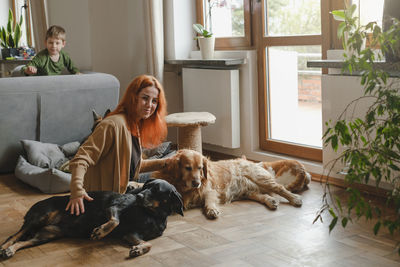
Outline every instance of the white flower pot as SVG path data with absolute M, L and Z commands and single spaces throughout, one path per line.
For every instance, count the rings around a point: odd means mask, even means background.
M 200 37 L 198 38 L 200 50 L 201 50 L 202 59 L 213 59 L 214 57 L 214 53 L 215 37 L 213 36 L 211 37 L 206 38 L 204 37 Z

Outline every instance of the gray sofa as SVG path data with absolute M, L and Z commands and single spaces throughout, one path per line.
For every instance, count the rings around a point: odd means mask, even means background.
M 119 97 L 119 81 L 112 75 L 100 73 L 93 73 L 89 74 L 28 77 L 0 78 L 0 173 L 8 173 L 13 172 L 18 158 L 23 152 L 20 140 L 26 139 L 62 145 L 74 141 L 81 141 L 89 134 L 93 123 L 92 109 L 103 115 L 107 108 L 113 109 L 117 104 Z

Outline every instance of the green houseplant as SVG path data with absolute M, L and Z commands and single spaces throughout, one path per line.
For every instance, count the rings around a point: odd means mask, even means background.
M 355 6 L 353 5 L 344 10 L 333 11 L 334 18 L 341 21 L 338 30 L 338 36 L 342 39 L 343 47 L 353 49 L 356 53 L 345 53 L 344 71 L 353 75 L 356 71 L 360 77 L 360 82 L 364 89 L 364 95 L 350 102 L 335 121 L 326 122 L 327 127 L 323 136 L 324 146 L 331 146 L 335 152 L 341 151 L 331 163 L 327 174 L 328 178 L 335 166 L 343 166 L 341 172 L 344 176 L 347 194 L 347 199 L 342 201 L 330 193 L 328 181 L 323 199 L 323 203 L 314 221 L 322 220 L 322 213 L 328 210 L 332 218 L 329 227 L 330 232 L 334 229 L 338 222 L 344 227 L 355 219 L 364 218 L 373 222 L 373 231 L 376 235 L 381 228 L 386 228 L 392 234 L 400 231 L 400 88 L 400 82 L 389 78 L 388 72 L 374 66 L 374 62 L 382 60 L 387 51 L 395 52 L 400 43 L 400 23 L 395 18 L 390 28 L 384 32 L 374 21 L 363 26 L 358 24 L 358 20 L 354 15 Z M 368 184 L 372 181 L 378 188 L 383 182 L 389 184 L 391 189 L 386 192 L 386 207 L 377 205 L 367 199 L 363 193 L 354 184 Z M 371 101 L 364 116 L 348 118 L 345 114 L 351 114 L 355 105 L 367 99 Z M 372 34 L 370 47 L 363 48 L 363 44 L 368 33 Z M 391 65 L 400 73 L 400 62 Z M 376 53 L 371 47 L 378 47 L 380 51 Z
M 206 30 L 203 26 L 204 25 L 198 24 L 193 24 L 193 29 L 201 36 L 205 38 L 209 38 L 213 36 L 213 33 Z M 199 37 L 194 37 L 197 38 Z
M 14 23 L 14 17 L 11 9 L 9 9 L 8 20 L 7 25 L 6 27 L 2 26 L 0 29 L 0 44 L 2 48 L 2 58 L 4 59 L 11 56 L 12 57 L 18 55 L 18 51 L 17 48 L 18 48 L 22 33 L 21 31 L 21 27 L 23 20 L 22 14 L 18 23 L 16 20 Z
M 213 59 L 214 57 L 214 53 L 215 39 L 212 32 L 208 31 L 200 24 L 193 24 L 193 30 L 200 35 L 194 38 L 198 40 L 203 60 L 204 59 Z

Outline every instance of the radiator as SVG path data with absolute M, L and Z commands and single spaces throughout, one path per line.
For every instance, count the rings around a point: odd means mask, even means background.
M 183 108 L 185 112 L 204 111 L 212 113 L 216 118 L 216 123 L 202 128 L 202 142 L 229 148 L 240 148 L 240 115 L 239 92 L 239 69 L 229 70 L 208 69 L 182 68 L 183 94 Z

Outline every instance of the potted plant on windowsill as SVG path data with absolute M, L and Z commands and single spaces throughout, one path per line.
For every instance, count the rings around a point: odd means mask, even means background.
M 351 74 L 358 71 L 364 91 L 364 95 L 350 102 L 335 121 L 326 122 L 327 128 L 323 136 L 324 146 L 331 146 L 334 151 L 342 151 L 329 165 L 326 191 L 323 198 L 323 204 L 314 222 L 322 218 L 322 213 L 328 210 L 332 217 L 329 227 L 330 232 L 339 221 L 345 228 L 347 223 L 363 217 L 368 220 L 374 220 L 373 230 L 376 235 L 381 228 L 387 228 L 391 234 L 400 232 L 400 86 L 400 81 L 389 78 L 389 73 L 373 65 L 377 61 L 382 61 L 383 57 L 388 51 L 395 52 L 400 44 L 400 22 L 395 19 L 389 29 L 382 31 L 381 27 L 375 22 L 371 22 L 366 25 L 357 25 L 353 16 L 354 6 L 350 6 L 348 9 L 332 12 L 333 15 L 342 14 L 344 19 L 338 29 L 338 34 L 342 39 L 344 47 L 349 47 L 357 52 L 346 56 L 343 70 Z M 378 188 L 383 182 L 390 185 L 391 189 L 386 192 L 387 205 L 383 208 L 379 205 L 369 201 L 356 185 L 367 184 L 372 180 Z M 341 201 L 330 193 L 329 186 L 329 177 L 336 166 L 341 166 L 348 197 L 345 201 Z M 353 116 L 349 117 L 348 114 L 354 114 L 354 108 L 365 100 L 369 101 L 364 115 L 359 117 Z M 372 33 L 371 41 L 373 46 L 362 48 L 368 33 Z M 400 71 L 400 63 L 392 64 L 396 71 Z M 379 47 L 379 53 L 373 52 L 372 47 Z
M 6 59 L 10 57 L 14 57 L 19 55 L 18 50 L 19 46 L 19 42 L 22 34 L 21 27 L 23 20 L 22 14 L 19 21 L 14 23 L 14 19 L 13 14 L 11 9 L 9 9 L 8 21 L 7 24 L 6 28 L 2 26 L 0 29 L 0 44 L 2 48 L 1 51 L 3 60 L 4 59 Z
M 214 54 L 215 38 L 212 32 L 207 31 L 201 24 L 193 24 L 193 29 L 201 36 L 196 36 L 195 39 L 197 39 L 199 43 L 199 46 L 201 51 L 202 59 L 212 59 L 214 58 Z

